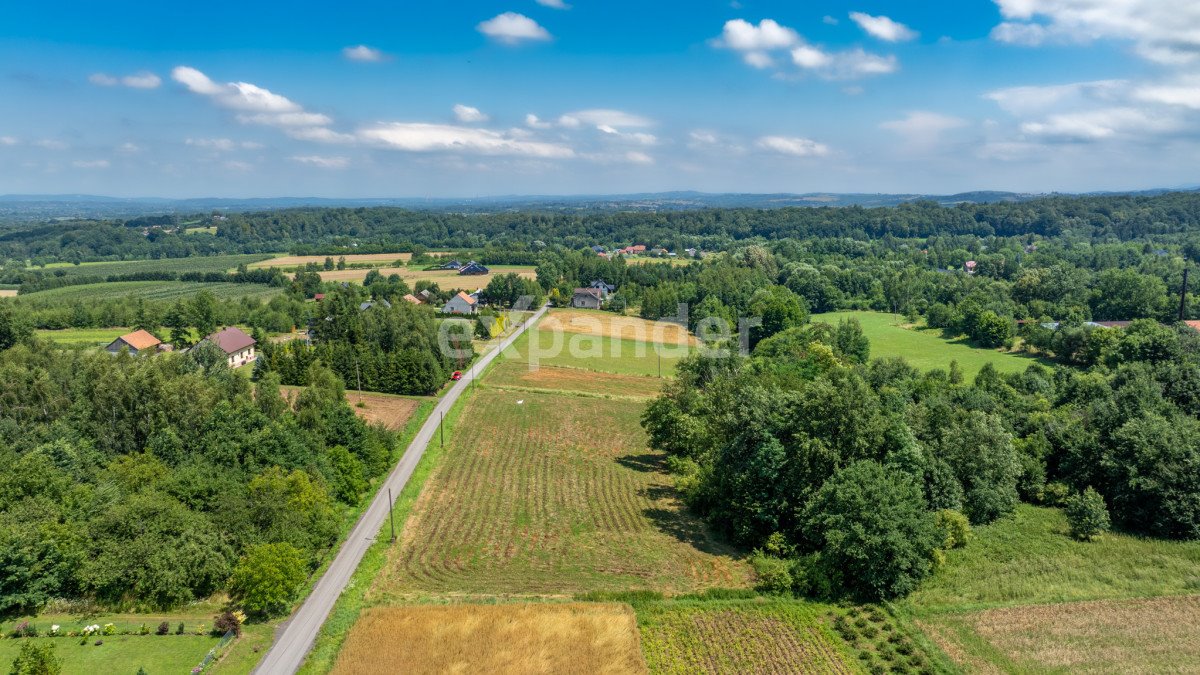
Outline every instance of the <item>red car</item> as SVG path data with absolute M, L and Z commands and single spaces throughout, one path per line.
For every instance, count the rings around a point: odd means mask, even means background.
M 452 374 L 451 378 L 453 381 L 457 381 L 461 379 L 462 375 L 461 371 L 456 371 Z

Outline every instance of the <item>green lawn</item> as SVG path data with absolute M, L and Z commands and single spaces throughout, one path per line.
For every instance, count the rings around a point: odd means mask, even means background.
M 112 328 L 75 328 L 55 330 L 44 330 L 40 329 L 35 331 L 37 337 L 49 339 L 63 346 L 91 346 L 102 347 L 107 345 L 120 336 L 130 332 L 130 328 L 114 327 Z
M 848 311 L 812 315 L 812 322 L 824 322 L 836 326 L 841 319 L 857 318 L 870 342 L 872 358 L 900 356 L 922 372 L 937 368 L 948 369 L 951 361 L 956 361 L 965 376 L 970 380 L 987 363 L 992 363 L 1000 373 L 1023 372 L 1030 364 L 1042 361 L 1026 354 L 974 347 L 964 339 L 947 340 L 942 337 L 940 330 L 905 328 L 906 320 L 902 315 L 862 311 Z
M 946 564 L 909 597 L 908 603 L 918 610 L 962 609 L 990 606 L 1155 596 L 1200 593 L 1200 541 L 1172 541 L 1109 533 L 1094 542 L 1079 542 L 1069 537 L 1066 520 L 1060 510 L 1021 505 L 1013 516 L 975 529 L 976 536 L 966 548 L 949 551 Z

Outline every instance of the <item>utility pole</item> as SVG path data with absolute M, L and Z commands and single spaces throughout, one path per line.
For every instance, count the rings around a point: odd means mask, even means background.
M 396 539 L 394 524 L 394 518 L 392 493 L 390 487 L 388 488 L 389 508 L 389 517 L 391 532 L 391 543 L 395 543 Z
M 440 414 L 439 428 L 440 442 L 440 447 L 444 447 L 444 412 L 438 414 Z
M 1183 272 L 1183 278 L 1180 296 L 1179 313 L 1178 320 L 1181 322 L 1186 319 L 1186 298 L 1188 283 L 1188 275 L 1189 271 L 1186 266 Z

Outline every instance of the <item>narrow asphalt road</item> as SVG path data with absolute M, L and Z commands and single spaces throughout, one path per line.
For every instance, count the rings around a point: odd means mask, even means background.
M 530 326 L 545 314 L 547 307 L 542 307 L 493 350 L 479 359 L 441 399 L 378 491 L 373 501 L 357 522 L 323 576 L 319 579 L 308 597 L 276 635 L 272 646 L 254 671 L 260 675 L 291 675 L 299 669 L 313 645 L 322 625 L 385 521 L 389 513 L 388 490 L 397 498 L 411 476 L 429 443 L 436 435 L 441 418 L 467 389 L 475 377 L 499 354 Z

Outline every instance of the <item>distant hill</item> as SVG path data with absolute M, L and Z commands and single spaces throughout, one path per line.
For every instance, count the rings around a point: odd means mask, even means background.
M 129 198 L 76 194 L 50 195 L 0 194 L 0 220 L 17 221 L 87 218 L 124 218 L 148 215 L 199 213 L 213 211 L 259 211 L 303 207 L 368 207 L 389 206 L 420 210 L 478 213 L 533 210 L 558 212 L 587 211 L 665 211 L 720 207 L 733 208 L 832 207 L 887 207 L 920 200 L 932 201 L 947 206 L 963 203 L 1021 202 L 1047 195 L 1043 194 L 996 191 L 977 191 L 946 195 L 867 193 L 707 193 L 690 191 L 611 195 L 512 195 L 471 198 L 329 198 L 307 197 L 233 198 Z M 1123 194 L 1154 195 L 1174 190 L 1164 188 L 1144 191 L 1084 193 L 1090 195 L 1112 195 Z

